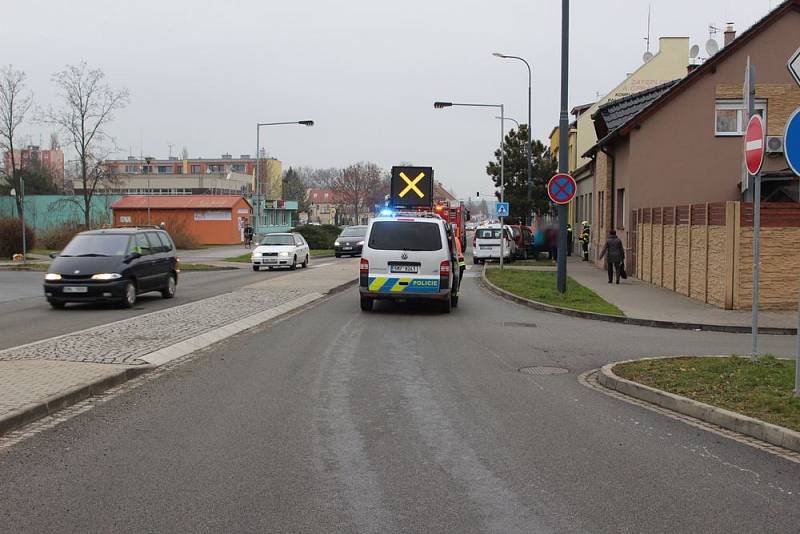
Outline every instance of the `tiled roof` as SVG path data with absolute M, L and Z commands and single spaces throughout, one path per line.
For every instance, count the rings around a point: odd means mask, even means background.
M 598 139 L 602 139 L 619 128 L 644 110 L 654 101 L 674 86 L 680 80 L 673 80 L 646 90 L 615 100 L 601 106 L 593 116 Z
M 225 209 L 233 208 L 244 197 L 232 195 L 177 195 L 173 196 L 161 195 L 130 195 L 124 197 L 112 205 L 112 209 L 147 209 L 148 205 L 152 209 Z

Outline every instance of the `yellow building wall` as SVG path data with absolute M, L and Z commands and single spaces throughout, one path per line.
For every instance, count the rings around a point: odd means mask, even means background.
M 591 117 L 599 107 L 610 101 L 677 79 L 682 78 L 687 74 L 687 68 L 689 60 L 689 37 L 661 37 L 659 41 L 659 51 L 647 62 L 643 64 L 616 87 L 596 102 L 577 119 L 577 159 L 575 169 L 587 163 L 590 159 L 582 157 L 597 141 L 594 125 Z

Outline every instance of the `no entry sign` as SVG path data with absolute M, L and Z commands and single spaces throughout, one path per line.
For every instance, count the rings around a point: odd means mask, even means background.
M 577 186 L 575 180 L 571 175 L 564 173 L 559 173 L 552 177 L 548 183 L 547 189 L 549 197 L 554 203 L 561 204 L 565 204 L 571 201 L 574 197 L 577 190 Z
M 753 115 L 749 120 L 745 134 L 745 161 L 748 172 L 752 175 L 756 175 L 761 169 L 764 157 L 764 130 L 763 121 L 760 115 Z

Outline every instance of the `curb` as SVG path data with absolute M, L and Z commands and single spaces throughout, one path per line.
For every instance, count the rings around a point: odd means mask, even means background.
M 242 319 L 150 353 L 140 358 L 148 364 L 124 369 L 117 373 L 76 387 L 27 406 L 0 418 L 0 436 L 82 401 L 144 374 L 176 359 L 224 340 L 263 323 L 274 320 L 300 309 L 311 305 L 331 295 L 339 293 L 356 284 L 359 280 L 355 279 L 329 289 L 326 293 L 312 293 L 257 314 Z
M 603 366 L 598 373 L 598 382 L 605 387 L 664 408 L 764 441 L 773 445 L 800 452 L 800 433 L 786 428 L 674 394 L 619 377 L 613 372 L 613 368 L 619 364 L 645 360 L 665 358 L 642 358 L 644 359 L 614 362 Z
M 481 273 L 481 284 L 488 290 L 503 298 L 533 309 L 585 319 L 648 327 L 671 329 L 751 334 L 751 327 L 734 325 L 720 325 L 700 323 L 689 323 L 637 318 L 633 317 L 618 316 L 568 309 L 524 298 L 516 295 L 500 288 L 488 280 L 486 276 L 486 266 Z M 797 335 L 797 328 L 759 327 L 758 332 L 762 334 L 773 335 Z
M 20 409 L 0 418 L 0 436 L 44 417 L 50 415 L 93 396 L 99 395 L 105 391 L 152 370 L 155 366 L 140 366 L 125 369 L 117 373 L 86 384 L 80 385 L 66 391 Z

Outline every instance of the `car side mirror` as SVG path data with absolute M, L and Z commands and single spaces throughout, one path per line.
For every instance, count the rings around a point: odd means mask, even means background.
M 138 252 L 131 252 L 125 256 L 124 261 L 125 263 L 129 263 L 134 260 L 139 258 L 142 257 L 142 254 Z
M 51 252 L 47 255 L 51 258 L 54 259 L 59 256 L 59 253 L 55 252 Z

